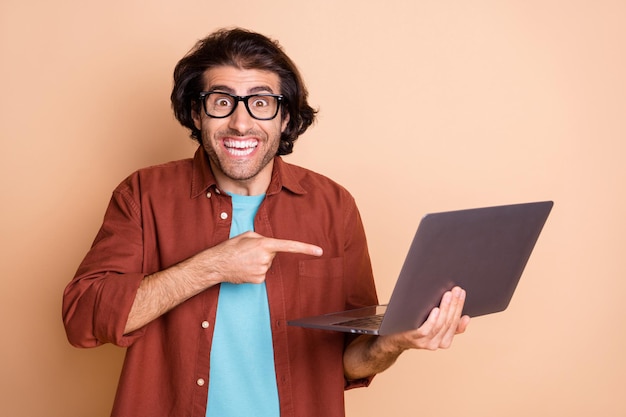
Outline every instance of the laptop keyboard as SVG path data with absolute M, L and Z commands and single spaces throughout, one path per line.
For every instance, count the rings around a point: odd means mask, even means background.
M 333 323 L 336 325 L 350 327 L 367 328 L 371 329 L 375 329 L 379 328 L 383 318 L 383 314 L 376 315 L 360 318 L 350 320 L 336 323 Z

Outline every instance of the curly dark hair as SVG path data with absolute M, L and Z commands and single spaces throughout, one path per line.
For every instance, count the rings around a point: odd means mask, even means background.
M 295 140 L 315 121 L 316 111 L 307 102 L 308 93 L 298 69 L 291 59 L 287 56 L 278 42 L 258 33 L 239 28 L 221 29 L 200 40 L 177 64 L 174 71 L 174 84 L 171 96 L 172 107 L 176 118 L 184 126 L 190 129 L 192 138 L 202 144 L 201 133 L 195 126 L 192 116 L 192 111 L 200 111 L 201 105 L 198 99 L 205 86 L 203 76 L 206 70 L 219 66 L 231 66 L 244 69 L 253 69 L 270 71 L 279 75 L 281 92 L 284 96 L 281 113 L 283 117 L 289 116 L 289 122 L 281 137 L 277 155 L 286 155 L 292 153 Z

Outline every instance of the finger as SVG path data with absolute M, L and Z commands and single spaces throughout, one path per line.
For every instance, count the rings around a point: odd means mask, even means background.
M 463 308 L 465 299 L 465 291 L 459 287 L 454 287 L 453 289 L 445 293 L 443 297 L 441 302 L 440 307 L 445 314 L 445 321 L 446 325 L 450 325 L 452 321 L 459 319 L 462 313 Z
M 440 305 L 432 310 L 426 323 L 420 328 L 422 335 L 428 339 L 427 344 L 429 349 L 436 349 L 447 343 L 447 335 L 450 328 L 453 324 L 455 307 L 454 309 L 455 296 L 452 290 L 444 293 L 441 300 Z
M 462 314 L 463 309 L 466 296 L 466 292 L 460 287 L 454 287 L 451 292 L 452 296 L 451 297 L 449 310 L 450 316 L 454 321 L 458 321 Z
M 274 252 L 298 253 L 315 256 L 321 256 L 323 253 L 323 249 L 318 246 L 302 242 L 290 240 L 268 238 L 267 241 L 268 249 Z
M 465 299 L 465 291 L 458 287 L 456 287 L 452 290 L 447 309 L 447 315 L 445 324 L 442 328 L 442 334 L 440 343 L 442 347 L 446 348 L 451 345 L 455 335 L 458 333 L 459 326 L 461 322 L 461 317 Z
M 441 314 L 440 307 L 436 307 L 431 310 L 426 320 L 415 332 L 413 337 L 417 340 L 422 339 L 427 339 L 429 340 L 437 334 L 437 330 L 438 324 Z
M 461 334 L 465 332 L 471 320 L 470 316 L 464 315 L 466 316 L 462 316 L 458 326 L 457 327 L 457 334 Z
M 432 330 L 433 334 L 433 343 L 439 343 L 447 332 L 453 319 L 453 315 L 450 311 L 454 309 L 451 308 L 454 299 L 452 291 L 447 291 L 442 297 L 439 307 L 439 314 L 436 322 Z

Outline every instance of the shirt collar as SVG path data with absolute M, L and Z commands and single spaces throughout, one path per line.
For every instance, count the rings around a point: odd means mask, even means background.
M 270 184 L 265 195 L 271 195 L 280 192 L 283 187 L 288 190 L 296 194 L 307 194 L 300 181 L 300 175 L 292 169 L 290 164 L 285 163 L 278 155 L 274 160 L 273 170 Z M 195 153 L 193 160 L 191 187 L 191 197 L 195 198 L 206 193 L 211 187 L 217 188 L 217 183 L 210 166 L 208 157 L 202 146 L 199 146 Z

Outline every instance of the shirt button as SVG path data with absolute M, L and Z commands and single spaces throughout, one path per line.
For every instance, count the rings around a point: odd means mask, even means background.
M 223 211 L 220 215 L 220 217 L 222 220 L 226 220 L 228 217 L 228 213 L 224 212 Z
M 207 321 L 203 321 L 201 324 L 202 328 L 207 329 L 209 326 L 209 322 Z
M 209 191 L 206 193 L 206 197 L 210 199 L 211 197 L 212 196 L 210 191 Z
M 204 386 L 205 382 L 206 381 L 202 378 L 198 378 L 196 382 L 198 386 Z

